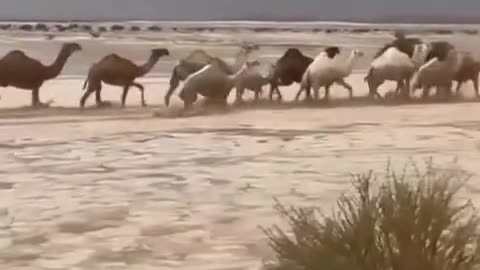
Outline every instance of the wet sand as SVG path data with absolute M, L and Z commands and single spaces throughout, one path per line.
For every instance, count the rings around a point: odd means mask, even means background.
M 374 169 L 382 172 L 388 159 L 401 166 L 410 158 L 420 161 L 432 155 L 439 164 L 457 157 L 461 166 L 475 175 L 468 184 L 464 195 L 478 205 L 479 191 L 477 187 L 480 157 L 480 105 L 475 103 L 433 104 L 390 106 L 366 106 L 321 108 L 260 106 L 248 109 L 232 109 L 225 113 L 187 117 L 171 117 L 161 104 L 168 85 L 168 72 L 173 67 L 174 59 L 161 61 L 154 73 L 140 80 L 145 83 L 147 100 L 151 107 L 141 109 L 139 94 L 134 91 L 130 92 L 127 109 L 114 108 L 82 111 L 77 110 L 84 72 L 95 57 L 107 51 L 99 41 L 81 40 L 96 50 L 74 58 L 63 76 L 46 84 L 40 93 L 43 100 L 55 99 L 52 109 L 34 110 L 27 107 L 30 101 L 29 92 L 9 88 L 1 90 L 0 113 L 0 265 L 6 269 L 257 269 L 263 259 L 272 255 L 258 225 L 270 225 L 279 221 L 272 207 L 276 197 L 286 204 L 322 206 L 328 212 L 336 197 L 350 187 L 350 174 Z M 360 96 L 367 94 L 363 78 L 370 56 L 385 37 L 344 36 L 339 34 L 325 39 L 318 37 L 318 44 L 332 42 L 361 47 L 370 52 L 348 80 L 354 87 L 354 94 Z M 37 45 L 45 41 L 18 41 L 14 44 L 19 44 L 50 60 L 57 49 Z M 127 46 L 111 45 L 111 49 L 121 51 L 140 62 L 148 53 L 139 53 L 145 46 L 136 44 Z M 270 45 L 260 52 L 265 61 L 280 56 L 286 46 Z M 119 102 L 120 89 L 105 86 L 104 99 Z M 445 38 L 455 40 L 465 47 L 473 46 L 478 38 L 465 41 L 461 35 Z M 291 100 L 298 86 L 281 88 L 286 100 Z M 331 93 L 337 98 L 346 98 L 347 92 L 336 86 Z M 470 98 L 473 92 L 469 83 L 462 91 Z M 182 105 L 175 96 L 173 112 Z M 2 50 L 11 49 L 11 43 L 2 42 Z M 234 52 L 234 47 L 227 47 L 223 54 Z M 213 51 L 216 43 L 207 43 Z M 382 91 L 393 87 L 388 83 Z M 356 43 L 342 43 L 349 39 Z

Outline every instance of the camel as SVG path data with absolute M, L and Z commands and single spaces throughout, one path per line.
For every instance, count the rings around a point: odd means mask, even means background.
M 313 58 L 303 55 L 297 48 L 288 48 L 281 58 L 279 58 L 275 64 L 275 68 L 273 76 L 271 80 L 270 85 L 269 99 L 273 100 L 274 93 L 276 93 L 278 101 L 282 100 L 282 96 L 278 86 L 287 86 L 291 85 L 295 82 L 300 83 L 303 75 L 309 65 L 313 62 Z
M 352 50 L 351 54 L 346 61 L 334 56 L 340 53 L 339 47 L 329 47 L 324 52 L 320 53 L 308 67 L 303 76 L 300 89 L 297 93 L 295 100 L 298 101 L 299 98 L 302 91 L 306 90 L 306 96 L 307 100 L 311 100 L 310 88 L 313 88 L 314 92 L 315 100 L 319 100 L 319 91 L 321 87 L 325 87 L 325 95 L 324 100 L 328 102 L 330 93 L 330 87 L 335 83 L 340 84 L 349 91 L 350 98 L 353 98 L 353 91 L 351 85 L 345 82 L 344 78 L 348 77 L 351 73 L 354 65 L 360 57 L 364 56 L 363 52 L 357 49 Z
M 462 57 L 462 63 L 458 71 L 454 76 L 453 80 L 457 82 L 456 91 L 456 95 L 458 95 L 462 84 L 468 81 L 472 81 L 475 93 L 477 98 L 480 97 L 479 90 L 479 79 L 480 65 L 480 61 L 475 60 L 472 55 L 468 54 L 464 54 Z
M 188 77 L 185 81 L 182 89 L 179 95 L 180 99 L 184 102 L 184 108 L 189 109 L 198 98 L 198 94 L 199 94 L 207 98 L 207 100 L 226 105 L 228 96 L 232 88 L 235 86 L 236 82 L 240 77 L 259 65 L 258 61 L 247 62 L 234 74 L 229 75 L 227 72 L 229 70 L 217 60 L 214 61 Z
M 151 54 L 146 63 L 140 66 L 137 65 L 131 61 L 116 54 L 110 54 L 101 59 L 99 62 L 93 64 L 89 70 L 88 75 L 83 85 L 83 89 L 87 89 L 81 98 L 79 107 L 84 108 L 86 100 L 94 91 L 96 95 L 96 105 L 99 107 L 105 104 L 101 99 L 102 82 L 108 84 L 123 87 L 123 92 L 121 98 L 121 104 L 124 108 L 127 95 L 130 87 L 134 86 L 138 88 L 141 94 L 141 103 L 144 108 L 146 105 L 144 94 L 144 89 L 143 85 L 135 81 L 135 79 L 145 76 L 154 66 L 162 56 L 168 56 L 169 52 L 168 49 L 161 48 L 159 49 L 152 49 Z
M 18 88 L 32 91 L 32 95 L 31 102 L 33 107 L 44 107 L 49 105 L 40 101 L 39 94 L 40 89 L 44 82 L 57 77 L 61 72 L 69 57 L 75 52 L 81 50 L 81 46 L 76 43 L 64 43 L 61 48 L 54 62 L 49 65 L 44 65 L 39 61 L 28 56 L 23 51 L 17 50 L 11 51 L 2 58 L 0 60 L 0 86 L 5 87 L 12 86 Z
M 368 84 L 369 88 L 369 96 L 373 98 L 376 96 L 380 99 L 382 98 L 378 92 L 378 88 L 387 80 L 394 81 L 398 84 L 395 93 L 398 94 L 400 90 L 404 88 L 405 85 L 409 86 L 411 76 L 413 75 L 415 71 L 423 62 L 428 52 L 428 45 L 421 43 L 414 45 L 414 50 L 410 58 L 408 54 L 394 46 L 390 47 L 386 50 L 378 57 L 374 59 L 369 70 L 365 80 Z M 409 91 L 407 87 L 404 93 L 405 96 L 409 96 Z
M 270 84 L 271 81 L 274 75 L 275 70 L 275 66 L 273 63 L 270 68 L 267 76 L 264 76 L 257 71 L 252 69 L 251 71 L 246 73 L 236 80 L 236 86 L 235 84 L 236 92 L 236 103 L 241 103 L 242 101 L 243 94 L 245 90 L 249 90 L 253 92 L 255 96 L 255 101 L 259 101 L 259 97 L 263 90 L 263 86 Z
M 213 61 L 214 58 L 217 63 L 221 59 L 208 55 L 205 51 L 201 50 L 196 50 L 189 54 L 185 59 L 179 61 L 179 62 L 174 68 L 170 80 L 170 86 L 165 96 L 164 104 L 168 107 L 170 103 L 170 99 L 176 88 L 177 88 L 181 81 L 185 81 L 190 75 L 198 71 Z M 241 45 L 240 50 L 237 54 L 234 64 L 226 71 L 229 75 L 233 74 L 240 69 L 247 60 L 251 53 L 260 49 L 259 45 L 255 44 L 249 44 L 245 43 Z
M 424 99 L 428 98 L 431 88 L 436 86 L 438 96 L 440 93 L 440 89 L 444 89 L 446 96 L 450 96 L 452 83 L 457 73 L 462 65 L 462 59 L 460 54 L 454 49 L 450 49 L 446 58 L 442 61 L 437 57 L 432 58 L 426 63 L 421 66 L 412 78 L 412 88 L 415 89 L 422 88 L 423 90 L 422 98 Z

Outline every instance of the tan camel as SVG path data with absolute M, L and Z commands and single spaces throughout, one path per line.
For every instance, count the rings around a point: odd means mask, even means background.
M 147 62 L 140 66 L 137 65 L 131 61 L 116 54 L 111 54 L 106 56 L 98 62 L 92 65 L 88 73 L 87 78 L 82 89 L 87 89 L 80 101 L 80 107 L 84 108 L 86 100 L 94 91 L 96 95 L 96 105 L 99 107 L 106 104 L 101 99 L 102 82 L 111 85 L 123 87 L 123 92 L 121 98 L 121 104 L 124 108 L 128 92 L 131 86 L 135 86 L 140 90 L 142 106 L 146 106 L 144 95 L 144 88 L 142 84 L 135 82 L 135 79 L 146 75 L 154 66 L 162 56 L 168 56 L 169 52 L 167 49 L 162 48 L 158 49 L 153 49 Z
M 64 66 L 69 57 L 75 52 L 81 50 L 81 46 L 76 43 L 64 43 L 57 57 L 53 63 L 49 65 L 44 65 L 39 61 L 28 56 L 23 51 L 15 50 L 10 52 L 0 59 L 0 86 L 5 87 L 12 86 L 18 88 L 32 91 L 32 106 L 35 107 L 47 106 L 48 105 L 41 102 L 39 96 L 39 91 L 44 82 L 58 76 L 63 69 Z

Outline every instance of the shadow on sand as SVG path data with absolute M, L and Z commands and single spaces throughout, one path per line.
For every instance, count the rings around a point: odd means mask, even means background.
M 138 106 L 130 106 L 122 109 L 118 104 L 99 108 L 93 105 L 82 110 L 74 107 L 57 107 L 35 108 L 30 106 L 0 109 L 0 119 L 12 119 L 19 120 L 31 118 L 65 118 L 51 121 L 58 122 L 79 122 L 88 121 L 93 118 L 96 120 L 128 120 L 143 119 L 151 117 L 168 119 L 175 118 L 188 118 L 192 117 L 229 114 L 249 110 L 283 110 L 304 108 L 309 109 L 355 108 L 381 106 L 406 106 L 440 104 L 477 103 L 480 99 L 474 98 L 465 98 L 461 96 L 454 96 L 447 100 L 435 97 L 425 100 L 416 98 L 408 101 L 396 99 L 386 100 L 375 100 L 365 97 L 355 97 L 351 99 L 345 98 L 332 99 L 328 102 L 321 101 L 295 102 L 291 101 L 283 102 L 264 100 L 255 101 L 249 100 L 239 104 L 233 104 L 226 106 L 208 105 L 204 102 L 197 102 L 191 110 L 184 111 L 183 106 L 173 106 L 169 107 L 161 106 L 142 107 Z
M 282 102 L 263 100 L 256 101 L 252 100 L 232 104 L 226 107 L 218 107 L 198 103 L 192 110 L 186 111 L 181 107 L 163 108 L 153 113 L 153 117 L 166 118 L 178 118 L 213 115 L 217 115 L 248 110 L 283 110 L 304 108 L 313 109 L 351 108 L 371 107 L 405 106 L 444 104 L 473 103 L 480 102 L 480 99 L 474 98 L 465 98 L 461 96 L 453 96 L 448 99 L 437 97 L 432 97 L 426 100 L 415 98 L 410 100 L 400 99 L 395 99 L 373 100 L 367 97 L 355 97 L 351 99 L 346 98 L 338 99 L 331 99 L 328 103 L 322 100 L 318 101 L 311 101 L 293 102 L 295 101 Z

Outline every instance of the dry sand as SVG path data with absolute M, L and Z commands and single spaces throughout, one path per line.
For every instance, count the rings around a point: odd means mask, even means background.
M 213 41 L 186 44 L 185 39 L 209 39 L 193 34 L 177 41 L 159 40 L 146 45 L 131 37 L 125 37 L 122 44 L 115 38 L 97 41 L 75 36 L 86 48 L 82 54 L 74 56 L 61 77 L 45 84 L 40 95 L 44 101 L 54 99 L 54 108 L 39 110 L 27 109 L 30 99 L 29 92 L 9 88 L 0 90 L 0 177 L 0 267 L 8 269 L 258 269 L 261 258 L 272 256 L 257 225 L 268 225 L 278 222 L 272 207 L 274 196 L 288 204 L 321 206 L 328 210 L 338 195 L 349 188 L 349 173 L 384 169 L 388 158 L 401 165 L 410 158 L 420 160 L 433 155 L 439 164 L 458 157 L 460 165 L 474 174 L 479 173 L 480 151 L 480 106 L 476 103 L 392 106 L 370 106 L 317 109 L 307 108 L 233 110 L 228 113 L 182 118 L 152 117 L 153 110 L 160 110 L 162 115 L 169 115 L 161 105 L 168 83 L 168 73 L 174 65 L 174 59 L 161 60 L 153 74 L 140 80 L 146 84 L 147 101 L 152 108 L 139 108 L 139 94 L 133 89 L 128 100 L 129 108 L 123 110 L 116 108 L 80 112 L 77 108 L 84 76 L 89 64 L 112 50 L 141 62 L 148 54 L 145 49 L 156 46 L 167 46 L 176 54 L 187 52 L 191 48 L 205 47 L 222 55 L 233 55 L 234 47 L 222 47 Z M 348 80 L 354 87 L 354 93 L 359 96 L 367 94 L 363 76 L 373 51 L 389 37 L 370 35 L 299 35 L 286 36 L 263 33 L 249 38 L 262 44 L 262 60 L 269 61 L 281 55 L 286 46 L 277 43 L 310 43 L 309 47 L 301 47 L 311 53 L 319 50 L 315 46 L 332 43 L 363 49 L 369 53 Z M 46 61 L 53 58 L 58 47 L 58 43 L 5 35 L 0 38 L 2 53 L 19 46 Z M 479 37 L 445 36 L 463 48 L 471 48 L 480 43 Z M 467 185 L 465 197 L 478 201 L 477 175 Z M 105 86 L 104 99 L 118 101 L 121 90 Z M 287 99 L 292 99 L 298 86 L 281 88 Z M 347 97 L 346 91 L 336 86 L 332 92 L 337 97 Z M 239 39 L 236 34 L 217 36 L 220 41 Z M 463 93 L 472 96 L 471 85 L 466 85 Z M 175 96 L 174 106 L 181 106 Z

